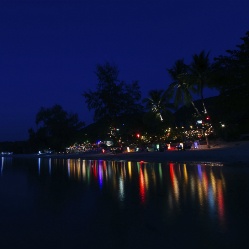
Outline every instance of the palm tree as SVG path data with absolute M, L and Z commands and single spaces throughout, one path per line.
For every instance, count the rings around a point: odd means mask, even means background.
M 203 107 L 204 118 L 208 118 L 207 110 L 204 101 L 203 91 L 205 86 L 208 86 L 209 83 L 211 78 L 211 69 L 209 57 L 209 53 L 205 53 L 205 51 L 201 51 L 200 54 L 197 54 L 193 55 L 192 62 L 190 66 L 190 76 L 192 84 L 196 86 L 197 87 L 197 91 L 200 95 Z M 208 149 L 210 147 L 208 137 L 207 131 L 211 126 L 210 124 L 209 127 L 204 132 L 206 140 L 207 145 Z
M 196 90 L 190 82 L 189 77 L 189 67 L 185 64 L 183 59 L 181 59 L 176 61 L 172 68 L 167 70 L 171 77 L 173 81 L 169 86 L 167 90 L 168 94 L 175 97 L 174 98 L 174 102 L 176 107 L 177 107 L 181 104 L 185 104 L 187 105 L 191 104 L 195 110 L 197 116 L 201 116 L 199 111 L 195 105 L 192 98 L 191 92 L 195 92 Z
M 149 97 L 145 98 L 143 101 L 145 104 L 146 109 L 150 110 L 151 111 L 156 114 L 156 118 L 157 116 L 163 123 L 163 113 L 170 109 L 173 109 L 174 107 L 173 105 L 169 103 L 169 96 L 167 92 L 163 90 L 153 90 L 149 91 Z
M 197 93 L 200 95 L 203 107 L 203 111 L 205 115 L 207 114 L 207 110 L 204 102 L 204 98 L 203 93 L 204 87 L 208 85 L 210 80 L 210 75 L 211 69 L 209 57 L 209 53 L 205 53 L 205 51 L 201 51 L 200 54 L 194 54 L 192 58 L 192 62 L 190 66 L 190 75 L 192 84 L 196 86 L 197 88 Z

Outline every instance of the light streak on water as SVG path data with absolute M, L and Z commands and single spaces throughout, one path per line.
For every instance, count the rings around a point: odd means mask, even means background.
M 4 164 L 4 159 L 6 158 L 2 157 L 1 158 L 1 176 L 3 174 Z
M 49 158 L 49 173 L 51 176 L 51 158 Z
M 102 162 L 104 161 L 100 160 L 102 161 L 99 161 L 98 169 L 99 181 L 99 185 L 101 189 L 103 186 L 103 169 Z
M 38 173 L 40 176 L 41 164 L 41 158 L 38 158 Z
M 119 179 L 119 199 L 121 202 L 124 201 L 125 197 L 125 191 L 124 184 L 124 180 L 121 176 Z

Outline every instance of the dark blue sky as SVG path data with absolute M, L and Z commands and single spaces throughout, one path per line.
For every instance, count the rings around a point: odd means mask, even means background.
M 1 99 L 0 112 L 1 118 L 0 141 L 7 141 L 23 140 L 28 138 L 28 128 L 35 127 L 35 116 L 41 107 L 51 107 L 55 104 L 60 104 L 66 111 L 78 113 L 81 120 L 88 124 L 92 122 L 92 115 L 87 109 L 82 94 L 86 90 L 96 88 L 97 80 L 94 72 L 96 65 L 108 62 L 116 64 L 120 71 L 120 78 L 128 83 L 138 79 L 144 98 L 150 89 L 166 89 L 170 81 L 166 68 L 170 68 L 177 59 L 184 58 L 186 63 L 190 62 L 192 55 L 203 50 L 210 51 L 211 58 L 225 53 L 225 49 L 232 49 L 241 42 L 240 38 L 249 30 L 249 0 L 94 0 L 63 1 L 55 0 L 0 0 L 0 73 Z M 216 93 L 207 90 L 205 95 L 210 96 Z

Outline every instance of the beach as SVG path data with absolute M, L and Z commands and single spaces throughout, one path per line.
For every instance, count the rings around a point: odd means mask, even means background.
M 16 155 L 12 155 L 12 157 L 37 157 L 42 158 L 46 157 L 57 158 L 77 159 L 96 160 L 129 161 L 158 162 L 156 163 L 165 162 L 218 162 L 228 164 L 232 164 L 237 163 L 249 166 L 249 141 L 237 141 L 239 142 L 219 143 L 211 145 L 211 149 L 204 145 L 197 149 L 181 150 L 183 151 L 173 150 L 166 150 L 162 152 L 126 152 L 117 154 L 96 152 L 75 153 L 71 154 L 59 154 L 41 155 L 31 154 L 21 155 L 23 154 Z

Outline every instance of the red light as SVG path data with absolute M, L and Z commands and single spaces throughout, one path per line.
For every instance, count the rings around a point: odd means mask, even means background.
M 136 134 L 137 138 L 141 137 L 140 136 L 140 134 Z
M 210 117 L 208 116 L 207 115 L 206 120 L 210 120 Z

